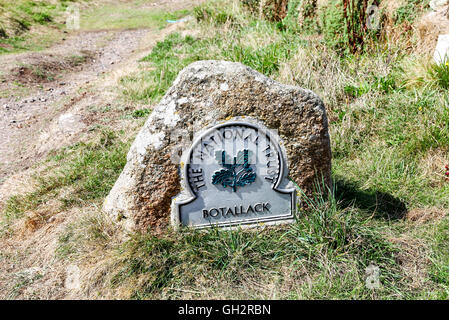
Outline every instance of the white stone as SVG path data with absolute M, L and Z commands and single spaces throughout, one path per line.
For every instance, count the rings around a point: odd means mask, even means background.
M 85 126 L 80 115 L 76 115 L 71 113 L 65 113 L 67 114 L 62 114 L 58 119 L 58 126 L 61 131 L 65 133 L 73 133 L 78 132 L 84 128 Z
M 443 35 L 439 35 L 437 45 L 433 56 L 434 60 L 437 64 L 442 64 L 448 62 L 449 62 L 449 34 L 445 34 Z
M 430 7 L 435 11 L 436 11 L 446 5 L 449 4 L 449 0 L 431 0 L 429 4 Z

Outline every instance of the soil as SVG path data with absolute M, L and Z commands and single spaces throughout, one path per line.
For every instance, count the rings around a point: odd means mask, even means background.
M 0 181 L 4 181 L 12 173 L 25 169 L 48 153 L 49 149 L 53 149 L 61 146 L 60 144 L 43 146 L 40 137 L 43 133 L 47 139 L 52 138 L 45 134 L 46 129 L 61 113 L 69 111 L 77 103 L 91 95 L 82 89 L 89 91 L 102 75 L 115 69 L 120 68 L 120 64 L 132 57 L 134 51 L 138 48 L 143 37 L 147 34 L 150 30 L 122 30 L 117 31 L 88 32 L 75 34 L 62 43 L 42 53 L 31 53 L 9 56 L 0 56 L 0 70 L 4 75 L 0 87 L 0 91 L 12 91 L 17 87 L 26 87 L 26 94 L 21 96 L 13 95 L 6 97 L 0 98 L 0 161 L 2 165 L 0 169 Z M 73 135 L 73 131 L 68 131 L 60 128 L 64 135 Z M 79 120 L 83 123 L 83 114 Z M 56 130 L 55 135 L 61 134 Z M 81 123 L 78 128 L 84 127 Z
M 0 212 L 4 207 L 5 201 L 13 195 L 33 191 L 33 176 L 51 152 L 80 141 L 89 139 L 92 127 L 104 124 L 114 129 L 134 132 L 139 128 L 129 128 L 134 125 L 122 119 L 123 111 L 152 107 L 133 103 L 123 103 L 119 112 L 110 107 L 121 103 L 118 81 L 123 76 L 138 71 L 140 59 L 150 53 L 153 46 L 167 35 L 186 23 L 174 23 L 163 29 L 104 30 L 68 33 L 63 41 L 44 51 L 4 55 L 0 55 Z M 98 209 L 91 207 L 54 212 L 50 202 L 45 208 L 46 212 L 29 213 L 11 227 L 12 232 L 0 230 L 0 274 L 0 299 L 56 299 L 89 297 L 79 291 L 70 289 L 66 282 L 71 280 L 69 273 L 78 268 L 65 261 L 58 259 L 55 252 L 59 237 L 66 227 L 87 212 Z M 189 7 L 193 1 L 157 1 L 151 6 L 174 10 Z M 112 109 L 106 113 L 96 110 Z

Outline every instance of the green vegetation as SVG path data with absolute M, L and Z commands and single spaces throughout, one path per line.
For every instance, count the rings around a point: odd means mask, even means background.
M 64 0 L 54 1 L 40 0 L 42 1 L 22 0 L 14 1 L 0 0 L 0 54 L 32 49 L 41 49 L 45 46 L 51 44 L 53 39 L 58 38 L 58 32 L 53 27 L 62 28 L 63 16 L 67 6 L 76 1 L 70 1 Z M 48 28 L 43 29 L 39 29 L 39 26 L 44 27 L 48 25 Z
M 270 294 L 273 284 L 277 287 L 274 292 L 276 298 L 368 298 L 380 295 L 386 297 L 407 298 L 397 293 L 400 270 L 395 258 L 398 248 L 383 237 L 370 219 L 360 214 L 351 207 L 342 208 L 333 195 L 329 199 L 316 199 L 308 201 L 313 210 L 309 212 L 302 212 L 298 221 L 290 226 L 247 231 L 240 230 L 224 231 L 215 229 L 205 232 L 185 230 L 178 236 L 171 232 L 163 236 L 135 234 L 131 239 L 119 247 L 114 270 L 108 277 L 113 288 L 127 283 L 133 290 L 131 298 L 178 298 L 183 296 L 183 292 L 192 292 L 192 297 L 215 295 L 219 291 L 222 298 L 264 297 Z M 366 267 L 374 262 L 382 269 L 381 281 L 384 285 L 378 293 L 366 288 L 363 279 Z M 305 277 L 312 274 L 320 274 L 319 283 L 312 288 Z M 256 278 L 269 284 L 269 288 L 249 286 Z M 135 279 L 141 279 L 138 284 L 131 285 Z M 285 289 L 293 286 L 292 290 Z
M 444 222 L 438 223 L 434 226 L 435 230 L 430 234 L 434 237 L 432 246 L 433 252 L 431 259 L 432 265 L 430 273 L 432 281 L 436 283 L 442 288 L 444 288 L 444 292 L 443 289 L 436 298 L 445 300 L 449 299 L 449 232 L 446 230 L 449 230 L 449 223 L 446 219 Z
M 391 42 L 382 32 L 362 35 L 357 27 L 348 29 L 341 11 L 341 1 L 332 1 L 320 7 L 313 1 L 306 1 L 307 6 L 296 14 L 294 10 L 299 4 L 291 4 L 283 20 L 271 19 L 254 9 L 259 2 L 245 1 L 245 5 L 237 6 L 226 0 L 208 1 L 193 10 L 195 18 L 186 28 L 194 28 L 199 32 L 172 33 L 154 47 L 151 53 L 142 59 L 140 72 L 121 78 L 120 83 L 123 99 L 142 104 L 155 103 L 164 95 L 181 69 L 194 61 L 206 59 L 222 59 L 241 62 L 283 83 L 301 86 L 317 93 L 326 105 L 332 144 L 334 189 L 329 191 L 329 198 L 302 198 L 309 203 L 310 211 L 301 211 L 296 222 L 290 225 L 249 230 L 167 231 L 165 235 L 133 234 L 124 243 L 113 243 L 113 228 L 99 215 L 89 215 L 79 223 L 70 225 L 60 235 L 56 254 L 61 259 L 82 259 L 101 249 L 104 259 L 88 290 L 110 290 L 127 298 L 185 298 L 368 299 L 449 299 L 449 182 L 444 174 L 444 166 L 449 164 L 449 124 L 448 65 L 431 65 L 415 48 L 416 40 L 407 33 L 400 35 L 408 40 Z M 6 216 L 13 219 L 42 206 L 51 199 L 58 199 L 61 209 L 100 202 L 108 192 L 125 163 L 128 144 L 106 130 L 96 141 L 78 144 L 55 153 L 48 164 L 49 168 L 37 178 L 38 187 L 35 192 L 10 198 L 5 209 Z M 392 14 L 394 26 L 413 21 L 425 9 L 424 3 L 413 12 L 410 5 L 418 2 L 410 0 Z M 366 269 L 370 264 L 380 268 L 380 289 L 366 288 Z M 362 49 L 346 50 L 351 41 L 347 29 L 366 40 Z M 131 112 L 123 110 L 125 118 L 144 119 L 152 109 L 146 108 Z M 118 26 L 120 22 L 111 22 L 107 27 Z M 161 21 L 155 15 L 151 23 Z
M 151 113 L 151 110 L 149 109 L 140 109 L 132 112 L 131 116 L 136 119 L 136 118 L 140 118 L 145 117 Z
M 118 4 L 116 3 L 106 4 L 93 9 L 87 13 L 81 22 L 81 29 L 88 30 L 105 30 L 127 28 L 125 29 L 142 28 L 161 28 L 167 25 L 166 20 L 175 20 L 187 15 L 188 10 L 182 10 L 171 12 L 163 11 L 150 6 L 144 1 L 135 1 L 131 3 Z
M 431 77 L 441 88 L 445 89 L 449 89 L 449 62 L 444 62 L 446 63 L 436 64 L 432 64 L 429 69 L 429 73 Z
M 195 8 L 194 13 L 202 31 L 199 37 L 172 34 L 157 44 L 150 55 L 142 60 L 148 64 L 139 74 L 122 78 L 125 97 L 139 101 L 159 101 L 181 69 L 193 61 L 205 59 L 222 59 L 241 62 L 282 82 L 308 87 L 318 93 L 326 103 L 330 124 L 333 158 L 333 172 L 336 190 L 329 202 L 321 201 L 311 213 L 303 213 L 296 224 L 282 229 L 269 229 L 259 232 L 241 230 L 221 232 L 214 230 L 205 234 L 187 230 L 181 237 L 137 235 L 120 249 L 122 268 L 110 281 L 113 286 L 120 287 L 140 278 L 139 285 L 133 292 L 133 298 L 186 296 L 183 289 L 187 289 L 192 297 L 211 295 L 211 290 L 223 290 L 230 295 L 247 297 L 241 287 L 248 288 L 245 280 L 251 273 L 267 286 L 276 279 L 276 285 L 282 287 L 287 281 L 295 290 L 278 290 L 279 298 L 447 298 L 447 254 L 439 245 L 448 235 L 448 217 L 420 228 L 411 226 L 404 221 L 406 213 L 416 208 L 432 208 L 443 213 L 449 206 L 449 184 L 443 175 L 444 165 L 449 162 L 449 102 L 447 94 L 447 66 L 432 66 L 419 81 L 409 76 L 412 72 L 410 61 L 419 60 L 419 55 L 403 55 L 401 43 L 390 43 L 388 50 L 381 49 L 384 38 L 379 35 L 367 36 L 371 44 L 353 54 L 346 50 L 350 38 L 339 38 L 334 35 L 345 35 L 344 19 L 337 1 L 316 9 L 315 21 L 320 28 L 293 28 L 291 19 L 280 23 L 261 19 L 241 8 L 227 6 L 225 1 L 217 1 Z M 401 262 L 404 248 L 392 239 L 412 237 L 427 243 L 430 249 L 417 259 L 426 260 L 431 255 L 431 263 L 423 266 L 422 288 L 415 288 L 403 264 L 418 263 L 409 255 Z M 383 289 L 370 291 L 364 287 L 364 270 L 370 262 L 381 267 Z M 297 263 L 314 275 L 312 282 L 303 283 L 294 277 Z M 250 297 L 268 297 L 267 291 L 250 291 Z M 431 237 L 424 236 L 426 228 L 435 228 Z M 312 38 L 313 32 L 322 33 L 324 38 Z M 352 237 L 361 241 L 360 247 L 350 241 Z
M 412 24 L 415 20 L 420 14 L 425 7 L 427 7 L 430 1 L 428 0 L 407 0 L 406 3 L 397 9 L 394 14 L 394 20 L 396 24 L 400 24 L 405 23 Z
M 78 5 L 80 15 L 80 30 L 100 30 L 146 28 L 161 28 L 167 25 L 167 20 L 175 20 L 188 14 L 189 10 L 180 10 L 173 12 L 169 12 L 151 7 L 151 1 L 137 0 L 129 2 L 107 1 L 101 5 L 95 5 L 97 1 L 93 0 L 41 0 L 37 1 L 27 0 L 20 0 L 12 2 L 8 0 L 0 0 L 0 54 L 31 50 L 35 51 L 44 49 L 65 36 L 61 31 L 65 29 L 66 11 L 72 5 Z
M 126 163 L 126 154 L 129 144 L 120 141 L 113 132 L 104 129 L 98 139 L 90 143 L 79 143 L 62 150 L 51 158 L 49 162 L 62 163 L 59 167 L 50 166 L 46 174 L 42 173 L 36 177 L 38 185 L 34 192 L 23 195 L 11 197 L 7 202 L 5 212 L 8 219 L 15 219 L 21 217 L 26 211 L 38 209 L 40 205 L 44 204 L 52 199 L 57 198 L 60 202 L 60 209 L 104 197 L 110 189 Z M 71 187 L 71 192 L 64 194 L 59 193 L 63 188 Z
M 157 43 L 151 54 L 141 60 L 150 63 L 150 70 L 122 78 L 121 83 L 123 87 L 123 92 L 126 98 L 143 102 L 156 101 L 160 98 L 170 86 L 180 71 L 186 66 L 194 61 L 212 59 L 219 59 L 237 61 L 249 66 L 267 75 L 273 75 L 279 72 L 282 61 L 286 61 L 294 52 L 296 44 L 292 44 L 288 34 L 284 36 L 274 26 L 267 23 L 258 24 L 251 22 L 247 29 L 233 29 L 227 34 L 217 34 L 210 38 L 198 39 L 191 36 L 182 36 L 178 33 L 171 34 L 164 40 Z M 272 32 L 278 36 L 274 41 L 256 48 L 241 41 L 247 35 L 254 32 Z

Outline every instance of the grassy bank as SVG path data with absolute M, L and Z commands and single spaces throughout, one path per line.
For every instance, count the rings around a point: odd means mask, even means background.
M 221 59 L 241 62 L 281 82 L 311 89 L 321 96 L 326 105 L 330 123 L 333 158 L 334 196 L 328 203 L 321 202 L 312 213 L 303 213 L 296 224 L 281 230 L 212 232 L 205 235 L 190 234 L 159 239 L 148 236 L 136 236 L 122 248 L 126 258 L 120 258 L 122 269 L 110 282 L 116 286 L 136 287 L 131 296 L 135 298 L 158 297 L 214 297 L 222 290 L 228 294 L 220 297 L 299 298 L 374 298 L 389 299 L 430 298 L 447 299 L 449 291 L 447 279 L 449 264 L 446 245 L 440 246 L 448 234 L 449 183 L 445 175 L 445 165 L 449 163 L 449 102 L 446 83 L 449 67 L 433 65 L 429 56 L 418 50 L 418 40 L 410 33 L 400 31 L 406 23 L 410 23 L 426 10 L 426 4 L 422 4 L 412 12 L 410 1 L 390 12 L 392 33 L 403 40 L 393 42 L 383 33 L 367 35 L 363 49 L 352 52 L 343 49 L 346 39 L 335 39 L 342 22 L 337 19 L 334 25 L 319 24 L 335 10 L 333 3 L 317 9 L 301 27 L 293 24 L 290 15 L 281 22 L 261 18 L 236 1 L 214 1 L 194 9 L 198 31 L 186 35 L 172 34 L 154 48 L 152 53 L 143 59 L 142 72 L 121 79 L 124 98 L 146 102 L 157 102 L 171 84 L 180 70 L 193 61 L 205 59 Z M 372 290 L 365 288 L 366 268 L 369 264 L 380 266 L 382 289 Z M 326 225 L 336 234 L 327 236 Z M 344 231 L 339 242 L 338 230 Z
M 0 54 L 7 53 L 30 50 L 37 50 L 45 48 L 61 37 L 62 30 L 65 22 L 65 11 L 72 3 L 83 4 L 87 1 L 53 0 L 44 0 L 40 1 L 22 0 L 14 1 L 0 0 Z
M 86 214 L 85 220 L 70 225 L 59 235 L 57 258 L 83 263 L 89 278 L 83 289 L 90 297 L 133 298 L 173 298 L 376 299 L 449 299 L 449 183 L 445 174 L 449 159 L 449 99 L 447 94 L 449 67 L 432 65 L 430 56 L 418 49 L 419 39 L 406 27 L 426 11 L 426 4 L 409 1 L 389 12 L 382 28 L 392 30 L 387 34 L 381 31 L 364 35 L 366 42 L 353 50 L 346 50 L 349 38 L 335 38 L 342 26 L 341 16 L 336 15 L 339 1 L 330 1 L 328 5 L 316 8 L 300 19 L 292 11 L 281 21 L 263 15 L 238 1 L 208 1 L 191 11 L 196 20 L 190 21 L 183 32 L 173 33 L 156 45 L 148 56 L 142 59 L 140 71 L 121 78 L 118 88 L 124 102 L 154 104 L 161 98 L 182 68 L 194 61 L 205 59 L 221 59 L 241 62 L 283 83 L 296 85 L 315 91 L 324 101 L 328 114 L 332 147 L 334 188 L 327 199 L 309 199 L 312 211 L 300 213 L 296 223 L 287 226 L 250 230 L 196 232 L 188 229 L 180 233 L 169 231 L 163 236 L 133 234 L 124 242 L 116 241 L 111 221 L 97 212 Z M 47 171 L 36 192 L 9 199 L 6 213 L 11 219 L 17 218 L 55 198 L 61 203 L 61 209 L 89 204 L 99 205 L 120 172 L 125 162 L 128 144 L 120 140 L 120 132 L 113 135 L 106 132 L 90 144 L 77 145 L 56 153 L 49 164 L 50 168 L 61 167 L 57 172 Z M 379 288 L 369 288 L 366 284 L 369 265 L 379 267 Z M 126 116 L 143 119 L 149 112 L 143 111 Z M 335 22 L 323 25 L 323 20 Z

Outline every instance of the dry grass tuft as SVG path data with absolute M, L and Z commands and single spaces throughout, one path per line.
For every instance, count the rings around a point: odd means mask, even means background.
M 445 166 L 449 164 L 449 155 L 447 151 L 440 149 L 432 149 L 426 153 L 426 154 L 422 159 L 419 164 L 419 168 L 423 176 L 427 178 L 432 187 L 440 187 L 445 184 L 449 184 L 449 181 L 446 180 L 445 171 L 446 171 Z
M 397 258 L 399 265 L 405 276 L 402 281 L 407 283 L 412 290 L 421 289 L 425 286 L 428 275 L 428 269 L 431 263 L 429 258 L 430 249 L 424 240 L 409 238 L 411 237 L 403 236 L 400 238 L 392 239 L 392 241 L 400 246 L 401 250 L 398 251 Z
M 444 209 L 433 207 L 431 208 L 416 208 L 411 210 L 407 212 L 406 219 L 417 224 L 423 224 L 429 222 L 433 222 L 437 220 L 439 220 L 443 218 L 449 214 L 449 209 Z
M 288 61 L 281 64 L 278 80 L 283 83 L 294 85 L 309 89 L 317 93 L 323 100 L 327 106 L 331 109 L 338 104 L 343 98 L 341 94 L 344 86 L 348 80 L 348 76 L 343 71 L 343 67 L 340 61 L 334 52 L 324 46 L 317 46 L 307 49 L 299 48 L 296 54 Z

